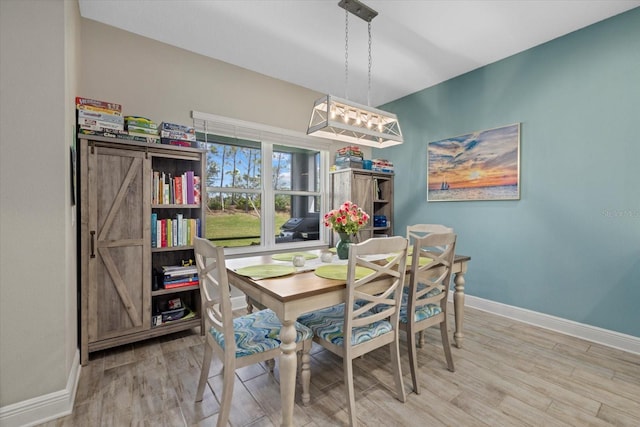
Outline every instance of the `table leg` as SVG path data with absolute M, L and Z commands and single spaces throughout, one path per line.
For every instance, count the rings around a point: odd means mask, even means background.
M 246 299 L 247 311 L 248 314 L 251 314 L 253 311 L 253 302 L 251 298 L 247 295 L 245 299 Z
M 282 327 L 280 331 L 281 348 L 282 352 L 279 359 L 280 363 L 280 385 L 282 408 L 282 426 L 293 426 L 293 415 L 295 392 L 297 364 L 296 345 L 295 341 L 296 335 L 295 324 L 295 320 L 282 321 Z
M 464 287 L 465 283 L 464 274 L 464 270 L 454 274 L 454 294 L 453 298 L 454 302 L 455 327 L 454 340 L 457 348 L 462 348 L 463 336 L 462 328 L 463 330 L 464 308 Z

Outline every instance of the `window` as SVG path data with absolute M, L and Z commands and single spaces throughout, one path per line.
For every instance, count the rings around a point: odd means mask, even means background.
M 246 252 L 321 245 L 325 242 L 326 234 L 321 226 L 321 212 L 325 211 L 328 201 L 326 195 L 329 147 L 303 134 L 294 134 L 290 131 L 280 130 L 234 121 L 202 113 L 193 112 L 194 124 L 198 133 L 198 139 L 207 151 L 207 175 L 206 180 L 207 204 L 204 236 L 217 245 L 226 247 L 231 252 L 239 251 Z

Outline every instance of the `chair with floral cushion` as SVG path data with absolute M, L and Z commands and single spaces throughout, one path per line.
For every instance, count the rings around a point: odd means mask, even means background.
M 400 313 L 400 329 L 407 333 L 410 366 L 414 390 L 417 394 L 421 393 L 417 379 L 417 349 L 416 334 L 432 326 L 439 325 L 440 329 L 442 342 L 448 369 L 453 372 L 454 368 L 447 328 L 447 303 L 453 263 L 455 255 L 456 236 L 451 229 L 443 226 L 421 227 L 408 227 L 408 237 L 412 245 L 412 251 L 409 284 L 403 292 L 402 305 Z
M 345 297 L 344 303 L 303 315 L 297 321 L 311 328 L 314 334 L 314 341 L 333 353 L 343 358 L 344 381 L 347 391 L 347 398 L 351 426 L 357 425 L 354 390 L 352 360 L 382 346 L 389 345 L 397 399 L 405 403 L 406 397 L 402 377 L 399 356 L 398 322 L 401 296 L 406 274 L 408 239 L 397 236 L 384 238 L 374 238 L 358 244 L 350 244 Z M 371 254 L 394 254 L 384 262 L 375 262 L 369 261 Z M 378 311 L 375 307 L 384 307 Z
M 195 238 L 195 255 L 200 284 L 200 289 L 205 327 L 207 331 L 203 364 L 196 394 L 196 401 L 202 401 L 213 352 L 223 361 L 223 387 L 217 426 L 226 426 L 230 413 L 236 369 L 253 364 L 274 359 L 281 353 L 279 335 L 281 324 L 273 310 L 263 310 L 239 317 L 233 318 L 228 279 L 223 248 L 212 245 L 207 239 Z M 297 351 L 301 350 L 308 355 L 312 344 L 312 333 L 309 328 L 300 324 L 296 324 L 297 336 L 296 335 Z M 305 404 L 309 402 L 310 374 L 308 368 L 302 374 L 302 399 Z

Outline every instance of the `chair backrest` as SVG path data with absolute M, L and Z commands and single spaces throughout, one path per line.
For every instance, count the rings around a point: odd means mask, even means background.
M 213 327 L 227 337 L 234 337 L 233 318 L 230 291 L 223 248 L 215 246 L 205 239 L 201 238 L 195 238 L 195 255 L 200 284 L 200 292 L 206 332 Z M 225 340 L 225 351 L 235 354 L 236 348 L 235 339 Z
M 428 234 L 435 233 L 450 233 L 454 232 L 453 228 L 447 227 L 443 225 L 439 224 L 415 224 L 407 226 L 407 238 L 411 239 L 412 236 L 422 237 Z
M 346 346 L 352 342 L 352 327 L 365 327 L 383 319 L 390 318 L 391 324 L 397 327 L 402 291 L 405 279 L 408 247 L 408 240 L 400 236 L 380 238 L 372 238 L 358 244 L 350 244 L 349 251 L 345 313 L 344 340 Z M 387 259 L 380 261 L 371 261 L 366 257 L 377 254 L 390 254 Z M 361 278 L 357 278 L 356 272 L 363 267 L 373 271 Z
M 433 233 L 418 237 L 410 232 L 410 238 L 413 242 L 409 289 L 408 313 L 412 313 L 418 307 L 439 302 L 444 313 L 446 307 L 455 253 L 457 235 L 452 232 L 444 233 Z
M 430 234 L 435 233 L 453 233 L 454 229 L 440 224 L 415 224 L 407 226 L 407 237 L 409 241 L 410 248 L 412 248 L 414 239 L 424 237 Z M 443 250 L 443 247 L 438 249 Z M 410 253 L 411 256 L 411 250 Z

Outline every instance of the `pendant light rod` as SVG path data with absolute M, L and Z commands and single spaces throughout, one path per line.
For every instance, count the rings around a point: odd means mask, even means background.
M 358 0 L 341 0 L 338 4 L 340 7 L 357 16 L 367 22 L 371 22 L 379 13 L 368 6 L 362 3 Z

